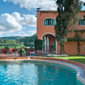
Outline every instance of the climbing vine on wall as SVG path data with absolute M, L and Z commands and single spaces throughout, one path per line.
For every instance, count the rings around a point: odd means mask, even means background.
M 85 30 L 79 30 L 81 31 L 78 30 L 73 31 L 75 32 L 75 36 L 72 38 L 67 38 L 67 41 L 77 41 L 77 46 L 78 54 L 80 54 L 80 45 L 81 47 L 80 42 L 81 41 L 85 41 L 85 39 L 84 39 L 77 33 L 80 32 L 81 34 L 85 32 Z M 71 31 L 70 30 L 70 32 L 71 32 Z

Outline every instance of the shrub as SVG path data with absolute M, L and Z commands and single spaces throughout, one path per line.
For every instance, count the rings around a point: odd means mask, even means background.
M 3 48 L 9 50 L 9 48 L 10 47 L 6 46 Z
M 18 52 L 20 56 L 24 56 L 25 55 L 25 51 L 23 47 L 21 47 Z
M 77 54 L 77 56 L 83 56 L 83 54 Z
M 36 38 L 34 42 L 35 50 L 42 50 L 42 40 L 37 39 Z

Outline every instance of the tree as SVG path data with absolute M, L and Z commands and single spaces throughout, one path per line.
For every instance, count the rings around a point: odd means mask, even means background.
M 66 38 L 66 36 L 68 32 L 69 29 L 72 29 L 76 27 L 78 19 L 79 19 L 78 13 L 80 12 L 82 5 L 81 7 L 82 3 L 80 0 L 57 0 L 56 3 L 58 7 L 57 9 L 58 15 L 56 18 L 56 24 L 54 30 L 55 28 L 55 33 L 56 33 L 55 37 L 58 42 L 60 45 L 60 54 L 63 54 L 64 52 L 64 46 Z

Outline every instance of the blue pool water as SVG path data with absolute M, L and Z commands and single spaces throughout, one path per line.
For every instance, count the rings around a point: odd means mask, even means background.
M 84 85 L 76 79 L 76 71 L 68 67 L 60 65 L 47 63 L 35 62 L 0 62 L 0 85 Z

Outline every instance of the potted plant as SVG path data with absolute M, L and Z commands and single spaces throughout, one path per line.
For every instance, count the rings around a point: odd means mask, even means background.
M 21 47 L 18 52 L 20 56 L 25 56 L 25 49 L 22 47 Z
M 4 53 L 7 54 L 7 49 L 4 49 Z
M 14 52 L 17 50 L 15 48 L 11 50 Z

